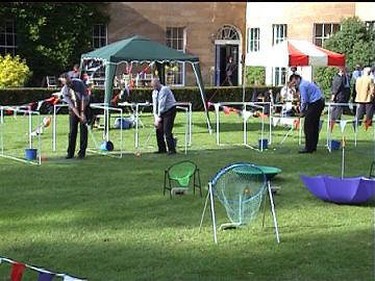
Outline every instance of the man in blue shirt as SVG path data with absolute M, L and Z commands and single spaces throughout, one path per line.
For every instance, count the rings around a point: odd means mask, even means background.
M 153 88 L 152 96 L 153 104 L 154 123 L 156 130 L 156 135 L 158 150 L 156 153 L 167 153 L 167 147 L 169 155 L 176 154 L 176 146 L 174 137 L 172 132 L 177 111 L 176 110 L 176 101 L 174 96 L 170 88 L 161 84 L 159 79 L 155 78 L 151 81 L 151 85 Z
M 321 90 L 315 83 L 303 80 L 301 76 L 297 74 L 292 74 L 289 79 L 289 83 L 296 88 L 300 95 L 300 117 L 304 117 L 305 148 L 298 153 L 312 153 L 316 151 L 319 138 L 320 124 L 320 117 L 325 105 L 324 97 Z

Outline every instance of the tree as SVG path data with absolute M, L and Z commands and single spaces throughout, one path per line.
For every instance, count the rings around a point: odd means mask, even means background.
M 323 43 L 324 48 L 336 52 L 345 54 L 346 61 L 346 65 L 350 71 L 353 71 L 356 64 L 358 64 L 370 66 L 374 64 L 375 60 L 375 32 L 371 29 L 367 29 L 365 23 L 361 21 L 358 17 L 351 17 L 344 19 L 341 23 L 341 29 Z M 318 83 L 323 90 L 326 96 L 330 95 L 331 82 L 337 70 L 333 67 L 319 67 L 314 69 L 314 81 Z
M 81 54 L 93 49 L 92 43 L 92 29 L 94 24 L 102 23 L 105 24 L 109 21 L 109 17 L 104 13 L 107 4 L 103 3 L 77 2 L 58 2 L 54 3 L 50 2 L 8 2 L 0 6 L 0 19 L 6 19 L 13 18 L 16 24 L 17 42 L 17 54 L 26 60 L 33 74 L 29 84 L 40 86 L 42 78 L 49 74 L 58 74 L 71 68 L 73 64 L 79 62 Z
M 349 69 L 353 70 L 356 64 L 367 65 L 372 65 L 375 60 L 375 32 L 371 29 L 367 29 L 365 23 L 361 21 L 358 17 L 352 17 L 344 19 L 341 23 L 341 27 L 340 31 L 336 32 L 333 36 L 324 42 L 324 47 L 330 50 L 345 54 L 346 58 L 346 64 Z

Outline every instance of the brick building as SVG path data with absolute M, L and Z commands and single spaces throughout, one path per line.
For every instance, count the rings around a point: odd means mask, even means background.
M 266 2 L 247 2 L 246 21 L 247 39 L 246 62 L 248 65 L 250 61 L 259 61 L 266 56 L 267 50 L 272 46 L 286 39 L 301 39 L 309 41 L 319 46 L 330 36 L 340 29 L 340 24 L 341 20 L 348 17 L 357 16 L 370 27 L 374 28 L 375 18 L 375 3 L 363 2 Z M 276 67 L 267 67 L 266 72 L 266 84 L 279 85 L 284 84 L 288 69 Z M 301 67 L 298 71 L 307 79 L 311 78 L 312 67 Z
M 203 80 L 206 85 L 222 85 L 225 81 L 224 72 L 227 58 L 232 55 L 238 66 L 235 72 L 235 85 L 240 85 L 242 81 L 242 66 L 240 62 L 245 48 L 245 28 L 246 2 L 110 2 L 109 9 L 111 20 L 107 27 L 107 43 L 109 43 L 136 35 L 141 35 L 187 53 L 199 56 Z M 174 80 L 174 85 L 195 85 L 195 79 L 189 65 L 180 65 Z

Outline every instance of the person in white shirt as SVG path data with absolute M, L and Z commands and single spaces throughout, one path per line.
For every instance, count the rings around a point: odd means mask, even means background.
M 153 103 L 154 125 L 156 129 L 156 137 L 157 141 L 158 149 L 155 153 L 168 153 L 168 155 L 176 154 L 176 145 L 175 140 L 172 133 L 175 119 L 176 115 L 176 101 L 172 91 L 169 87 L 161 84 L 159 78 L 155 78 L 151 80 L 151 85 L 153 88 L 152 97 Z

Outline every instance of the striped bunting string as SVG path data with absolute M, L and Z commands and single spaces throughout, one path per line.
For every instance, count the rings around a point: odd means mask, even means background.
M 3 262 L 7 262 L 11 264 L 12 264 L 11 273 L 10 272 L 11 281 L 21 281 L 22 279 L 23 273 L 26 268 L 39 272 L 38 281 L 52 281 L 55 276 L 57 277 L 61 277 L 63 281 L 87 281 L 87 279 L 82 279 L 74 277 L 71 276 L 64 273 L 56 273 L 40 268 L 30 265 L 17 262 L 8 258 L 2 257 L 0 257 L 0 266 Z

